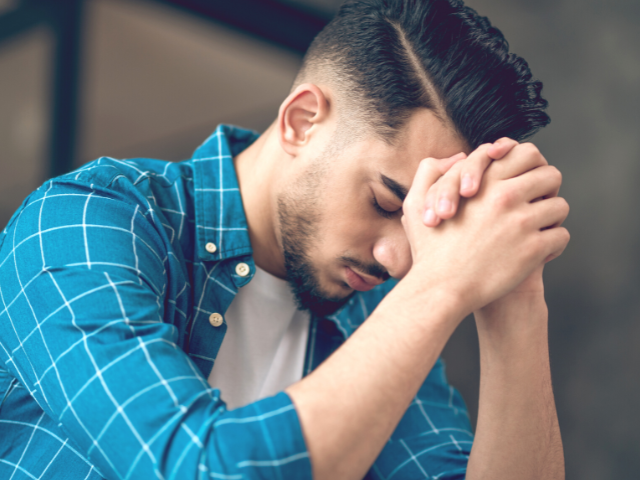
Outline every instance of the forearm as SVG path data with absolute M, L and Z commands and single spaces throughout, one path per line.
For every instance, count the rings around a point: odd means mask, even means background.
M 549 362 L 547 328 L 547 307 L 540 295 L 526 298 L 505 308 L 494 308 L 476 314 L 481 354 L 481 379 L 478 421 L 475 440 L 468 466 L 467 480 L 485 479 L 508 478 L 550 480 L 564 479 L 564 464 L 563 451 L 552 388 Z
M 465 313 L 456 311 L 456 302 L 434 293 L 427 302 L 416 300 L 424 297 L 424 284 L 407 277 L 390 293 L 361 327 L 349 338 L 347 342 L 313 373 L 287 390 L 296 406 L 311 459 L 315 479 L 361 479 L 382 449 L 434 364 L 446 342 Z

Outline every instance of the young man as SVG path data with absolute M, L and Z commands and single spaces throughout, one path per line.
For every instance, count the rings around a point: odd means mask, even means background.
M 0 429 L 0 471 L 2 478 L 169 478 L 254 479 L 563 478 L 563 455 L 550 380 L 542 267 L 565 248 L 569 235 L 561 226 L 569 208 L 557 194 L 562 179 L 532 145 L 517 143 L 548 123 L 539 89 L 523 60 L 510 54 L 500 33 L 460 2 L 443 0 L 369 0 L 349 2 L 313 43 L 294 86 L 272 126 L 261 136 L 223 125 L 185 162 L 174 164 L 145 159 L 122 161 L 104 158 L 47 183 L 28 198 L 6 227 L 0 252 Z M 447 384 L 439 353 L 462 318 L 474 311 L 480 339 L 482 372 L 479 415 L 475 441 L 460 396 Z

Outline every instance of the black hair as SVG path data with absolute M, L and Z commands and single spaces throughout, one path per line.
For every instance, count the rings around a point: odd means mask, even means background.
M 427 108 L 451 124 L 472 149 L 506 136 L 522 142 L 551 121 L 544 111 L 548 102 L 541 97 L 542 83 L 533 79 L 527 61 L 509 51 L 509 46 L 502 33 L 460 0 L 350 0 L 343 4 L 336 16 L 314 39 L 304 59 L 301 75 L 318 67 L 331 69 L 345 92 L 366 116 L 364 121 L 386 140 L 391 143 L 412 112 L 419 108 Z

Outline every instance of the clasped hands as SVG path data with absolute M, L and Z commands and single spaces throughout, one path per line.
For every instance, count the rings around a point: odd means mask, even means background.
M 413 263 L 410 274 L 420 276 L 428 286 L 453 295 L 466 314 L 480 309 L 524 285 L 542 292 L 542 268 L 545 263 L 561 254 L 569 241 L 569 233 L 562 225 L 570 210 L 567 202 L 558 195 L 562 179 L 560 172 L 548 163 L 535 146 L 529 143 L 520 144 L 514 140 L 503 138 L 492 144 L 481 145 L 469 155 L 459 154 L 447 159 L 426 159 L 421 162 L 403 206 L 403 223 L 411 248 Z

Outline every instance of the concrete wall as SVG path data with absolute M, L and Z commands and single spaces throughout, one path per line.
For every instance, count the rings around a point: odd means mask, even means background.
M 564 255 L 546 267 L 546 294 L 550 310 L 550 343 L 554 385 L 567 462 L 567 478 L 586 480 L 610 478 L 637 478 L 640 470 L 640 263 L 640 217 L 637 212 L 640 201 L 640 103 L 640 2 L 633 0 L 467 0 L 467 4 L 489 17 L 508 39 L 512 50 L 527 59 L 535 76 L 544 82 L 544 95 L 548 100 L 552 123 L 533 139 L 551 164 L 558 166 L 564 175 L 562 194 L 573 208 L 566 224 L 573 238 Z M 469 404 L 477 409 L 477 342 L 472 321 L 467 320 L 445 351 L 451 379 L 465 394 Z

